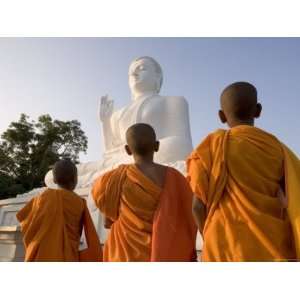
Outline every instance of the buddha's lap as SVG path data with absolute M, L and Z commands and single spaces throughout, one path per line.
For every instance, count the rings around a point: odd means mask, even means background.
M 125 162 L 121 162 L 108 166 L 104 166 L 103 162 L 99 161 L 101 162 L 88 163 L 86 167 L 85 164 L 81 164 L 77 166 L 78 170 L 78 181 L 77 188 L 84 188 L 90 186 L 96 178 L 111 170 L 115 168 L 119 165 L 123 163 L 131 163 L 127 161 Z M 184 175 L 186 174 L 186 170 L 185 161 L 181 160 L 183 161 L 180 161 L 165 163 L 165 165 L 172 167 L 176 169 L 182 173 Z

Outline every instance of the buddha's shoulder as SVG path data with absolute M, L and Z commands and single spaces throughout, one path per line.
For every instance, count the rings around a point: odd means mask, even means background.
M 160 101 L 166 105 L 166 106 L 170 107 L 170 106 L 179 108 L 177 107 L 187 108 L 188 104 L 187 100 L 182 96 L 158 96 L 160 97 Z
M 160 97 L 162 101 L 171 101 L 186 102 L 186 101 L 185 97 L 181 96 L 172 96 L 158 95 L 159 99 Z

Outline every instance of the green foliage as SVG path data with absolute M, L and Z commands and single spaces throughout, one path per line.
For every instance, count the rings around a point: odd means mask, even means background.
M 79 126 L 81 125 L 77 120 L 67 121 L 54 120 L 48 115 L 43 115 L 39 117 L 37 122 L 29 120 L 28 116 L 22 114 L 18 122 L 12 122 L 7 130 L 2 134 L 0 142 L 0 199 L 16 196 L 16 194 L 28 191 L 34 188 L 43 186 L 44 178 L 50 167 L 59 159 L 67 158 L 71 160 L 75 163 L 79 163 L 79 153 L 82 152 L 86 153 L 87 145 L 87 138 Z

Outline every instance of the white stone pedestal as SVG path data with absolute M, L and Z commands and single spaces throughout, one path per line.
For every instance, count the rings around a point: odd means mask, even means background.
M 22 238 L 18 221 L 17 222 L 16 215 L 17 213 L 30 199 L 43 190 L 44 189 L 36 189 L 28 193 L 21 195 L 19 195 L 15 198 L 0 200 L 0 261 L 24 261 L 24 250 Z
M 17 261 L 24 261 L 24 249 L 23 244 L 22 237 L 19 226 L 0 226 L 0 262 Z

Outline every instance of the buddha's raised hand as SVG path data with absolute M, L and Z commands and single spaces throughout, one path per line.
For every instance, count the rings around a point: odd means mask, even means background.
M 111 99 L 109 99 L 108 95 L 104 95 L 106 96 L 102 96 L 99 102 L 98 107 L 98 114 L 101 122 L 105 122 L 107 120 L 111 118 L 113 111 L 113 102 L 115 102 Z

